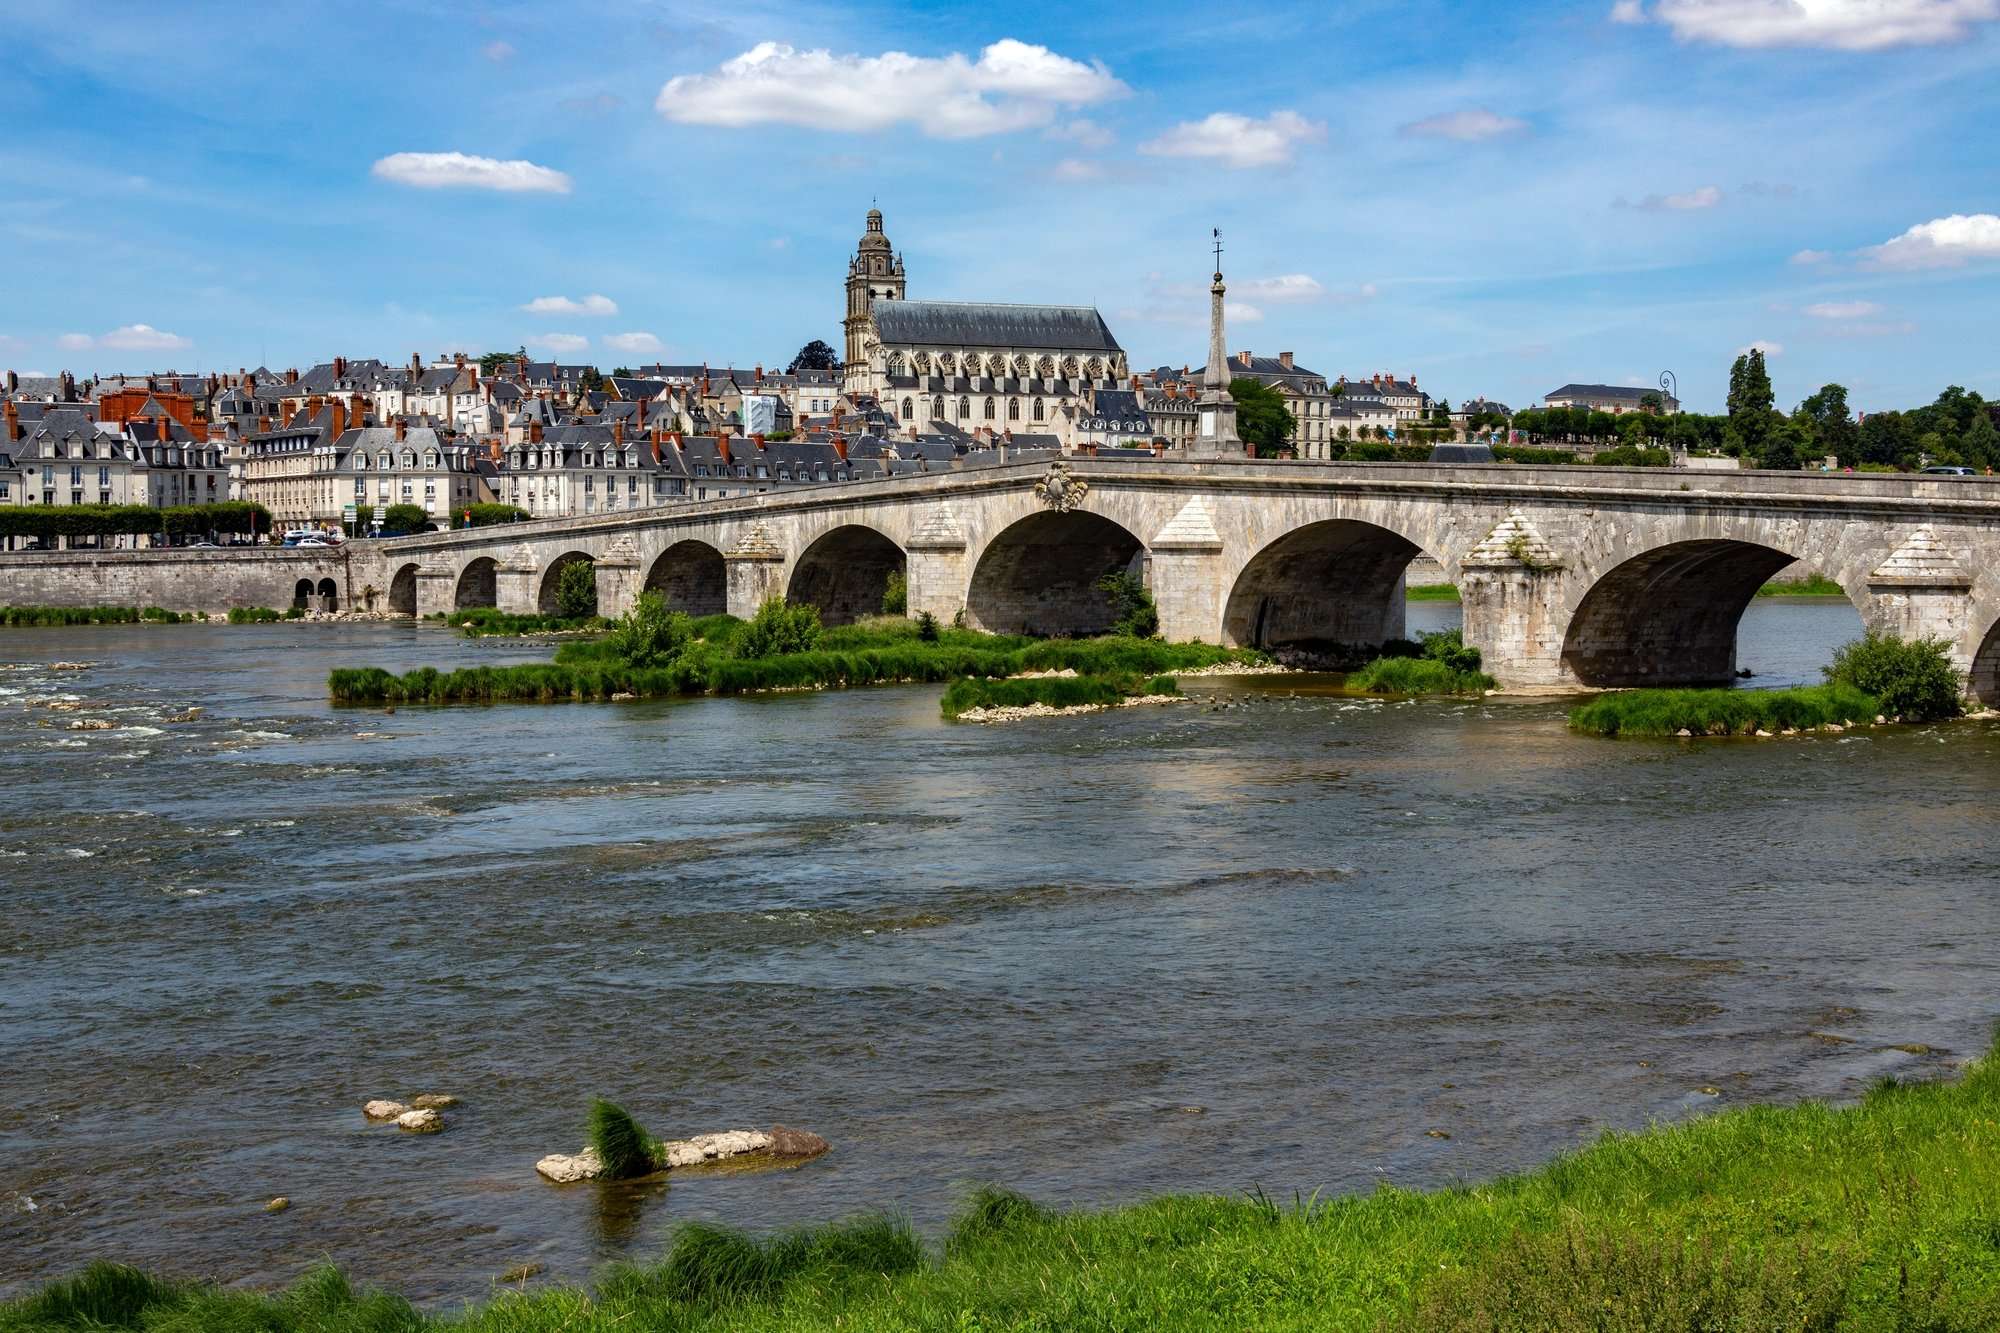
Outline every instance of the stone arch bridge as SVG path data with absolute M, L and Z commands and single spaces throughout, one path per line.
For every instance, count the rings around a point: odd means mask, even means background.
M 1796 560 L 1838 582 L 1870 629 L 1945 637 L 1976 694 L 2000 699 L 2000 482 L 1966 478 L 1518 466 L 1348 465 L 1076 458 L 664 508 L 520 524 L 370 543 L 371 578 L 393 609 L 424 615 L 470 606 L 549 611 L 562 566 L 585 559 L 596 565 L 601 611 L 616 616 L 650 588 L 681 610 L 747 616 L 773 595 L 815 603 L 833 624 L 878 610 L 890 576 L 906 576 L 909 609 L 999 632 L 1089 633 L 1107 626 L 1106 598 L 1093 585 L 1106 571 L 1131 570 L 1153 590 L 1166 637 L 1265 647 L 1299 644 L 1373 645 L 1404 633 L 1403 571 L 1420 552 L 1433 557 L 1462 592 L 1465 633 L 1506 689 L 1726 682 L 1734 676 L 1736 623 L 1760 584 Z

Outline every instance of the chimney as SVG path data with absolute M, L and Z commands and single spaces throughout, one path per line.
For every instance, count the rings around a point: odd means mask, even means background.
M 19 383 L 17 373 L 11 370 L 6 373 L 6 387 L 9 394 L 17 392 Z
M 171 418 L 164 414 L 157 418 L 158 439 L 161 444 L 171 443 Z
M 843 435 L 835 434 L 830 438 L 839 460 L 844 463 L 848 460 L 848 452 L 846 440 Z
M 407 439 L 408 418 L 399 415 L 395 420 L 394 429 L 396 441 L 401 442 Z
M 1279 354 L 1279 360 L 1281 365 L 1285 370 L 1289 371 L 1294 368 L 1294 354 L 1290 351 L 1284 351 Z
M 285 374 L 285 383 L 288 385 L 296 384 L 298 380 L 298 371 L 294 368 L 288 368 Z
M 4 403 L 4 431 L 0 431 L 0 442 L 12 443 L 19 438 L 17 409 L 13 398 L 8 398 Z M 9 379 L 14 380 L 14 373 L 9 371 Z
M 413 379 L 420 376 L 422 372 L 421 353 L 413 353 L 410 365 L 410 374 Z
M 1253 360 L 1252 354 L 1248 349 L 1238 353 L 1236 359 L 1243 368 L 1250 368 Z
M 454 354 L 454 367 L 461 370 L 463 369 L 466 363 L 465 353 L 459 352 Z
M 333 361 L 333 373 L 336 380 L 345 378 L 345 374 L 347 366 L 344 357 L 336 356 Z
M 719 457 L 724 464 L 729 464 L 733 463 L 729 447 L 729 436 L 719 433 L 716 438 Z
M 543 442 L 544 436 L 543 425 L 538 419 L 530 422 L 528 441 L 533 444 L 539 444 Z
M 761 383 L 764 376 L 763 368 L 759 362 L 754 368 L 755 382 Z
M 624 441 L 623 420 L 614 420 L 611 428 L 613 445 L 622 448 Z
M 330 440 L 337 441 L 344 434 L 347 427 L 347 406 L 344 400 L 337 398 L 333 398 L 332 403 Z
M 753 435 L 751 438 L 756 448 L 760 453 L 765 451 L 767 442 L 764 434 L 760 432 Z
M 1414 389 L 1417 387 L 1417 377 L 1413 372 L 1409 378 L 1409 383 L 1411 388 Z
M 641 397 L 636 402 L 637 425 L 643 429 L 646 425 L 647 411 L 645 398 Z

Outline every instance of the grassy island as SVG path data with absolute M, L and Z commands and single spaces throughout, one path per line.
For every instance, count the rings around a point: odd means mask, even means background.
M 1421 634 L 1415 643 L 1400 641 L 1347 677 L 1347 687 L 1364 693 L 1390 695 L 1477 695 L 1496 686 L 1495 679 L 1481 671 L 1481 651 L 1464 643 L 1460 629 Z
M 341 668 L 330 673 L 329 690 L 336 705 L 375 705 L 581 701 L 844 687 L 901 682 L 937 682 L 1071 670 L 1081 677 L 1145 677 L 1233 662 L 1261 662 L 1261 654 L 1203 644 L 1174 644 L 1124 634 L 1077 640 L 1041 640 L 944 627 L 931 618 L 886 616 L 832 629 L 822 627 L 814 608 L 773 601 L 748 622 L 724 614 L 696 619 L 668 611 L 651 595 L 601 637 L 562 644 L 548 663 L 450 670 L 422 668 L 400 675 L 377 668 Z
M 111 1328 L 309 1333 L 558 1333 L 638 1330 L 1110 1330 L 1375 1329 L 1428 1333 L 1500 1330 L 1926 1330 L 1930 1333 L 1982 1333 L 2000 1326 L 2000 1051 L 1991 1051 L 1954 1083 L 1878 1083 L 1858 1105 L 1734 1109 L 1636 1133 L 1614 1133 L 1523 1176 L 1420 1193 L 1384 1186 L 1370 1195 L 1334 1198 L 1168 1197 L 1102 1212 L 1057 1212 L 1001 1190 L 977 1192 L 940 1243 L 928 1243 L 890 1216 L 757 1237 L 700 1223 L 683 1226 L 661 1260 L 607 1271 L 592 1288 L 505 1289 L 467 1309 L 425 1315 L 391 1293 L 356 1289 L 333 1269 L 318 1270 L 284 1293 L 265 1295 L 158 1277 L 104 1263 L 0 1307 L 0 1333 Z
M 947 687 L 940 704 L 945 717 L 955 719 L 977 710 L 1020 708 L 1038 705 L 1053 708 L 1092 708 L 1117 706 L 1130 699 L 1152 696 L 1177 696 L 1180 692 L 1173 678 L 1163 675 L 1147 680 L 1134 673 L 1043 676 L 1024 679 L 960 678 Z

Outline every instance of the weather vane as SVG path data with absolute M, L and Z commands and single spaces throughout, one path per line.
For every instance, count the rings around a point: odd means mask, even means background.
M 1220 273 L 1220 258 L 1223 248 L 1220 239 L 1219 228 L 1213 228 L 1215 265 L 1216 273 Z

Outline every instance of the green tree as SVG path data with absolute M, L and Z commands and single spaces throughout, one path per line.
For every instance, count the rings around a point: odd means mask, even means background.
M 833 348 L 823 340 L 814 339 L 803 345 L 786 370 L 788 374 L 795 374 L 802 370 L 830 371 L 837 367 L 837 357 Z
M 620 366 L 615 368 L 609 373 L 612 378 L 620 379 L 633 378 L 636 374 L 630 367 Z
M 1912 424 L 1904 414 L 1893 410 L 1868 414 L 1861 422 L 1858 434 L 1858 453 L 1861 462 L 1907 468 L 1913 465 L 1917 452 L 1917 436 Z
M 1733 418 L 1750 411 L 1769 411 L 1773 409 L 1774 395 L 1762 348 L 1753 347 L 1738 357 L 1732 367 L 1727 404 L 1728 415 Z
M 499 374 L 502 367 L 519 360 L 525 362 L 527 352 L 523 348 L 516 352 L 491 352 L 481 355 L 477 362 L 484 378 L 492 378 Z
M 422 506 L 411 504 L 395 504 L 387 507 L 383 514 L 383 530 L 385 534 L 400 534 L 424 532 L 431 529 L 430 515 Z
M 1851 466 L 1858 461 L 1859 433 L 1850 411 L 1845 386 L 1830 382 L 1804 400 L 1794 414 L 1794 421 L 1803 419 L 1810 424 L 1813 444 L 1810 452 L 1834 455 L 1842 466 Z
M 1980 410 L 1974 417 L 1961 439 L 1961 447 L 1967 463 L 1977 467 L 1990 468 L 2000 464 L 2000 429 L 1996 427 L 1990 411 Z
M 594 563 L 586 559 L 566 563 L 558 572 L 555 593 L 555 611 L 560 618 L 576 620 L 594 618 L 598 613 L 598 594 Z
M 634 667 L 655 667 L 668 665 L 680 658 L 694 640 L 693 622 L 686 614 L 669 610 L 662 594 L 650 591 L 641 594 L 631 610 L 620 620 L 607 637 L 607 642 L 612 651 Z
M 1895 636 L 1871 632 L 1842 646 L 1823 672 L 1829 682 L 1845 683 L 1877 699 L 1884 713 L 1915 722 L 1957 717 L 1962 711 L 1961 679 L 1950 657 L 1951 644 L 1941 637 L 1905 641 Z
M 1659 392 L 1649 390 L 1642 394 L 1639 400 L 1639 406 L 1642 411 L 1658 414 L 1664 410 L 1664 399 Z
M 740 658 L 758 658 L 811 651 L 819 645 L 823 630 L 818 608 L 808 603 L 790 605 L 783 597 L 767 600 L 738 633 L 734 641 L 734 654 Z
M 881 610 L 884 615 L 899 616 L 907 613 L 907 577 L 902 571 L 896 571 L 889 575 L 882 598 Z
M 1285 406 L 1283 397 L 1257 379 L 1245 377 L 1232 380 L 1230 393 L 1236 404 L 1238 429 L 1243 439 L 1252 445 L 1256 457 L 1275 457 L 1285 448 L 1296 427 L 1296 420 Z
M 1097 590 L 1105 594 L 1108 608 L 1113 619 L 1112 632 L 1137 638 L 1151 638 L 1158 632 L 1159 617 L 1153 596 L 1138 577 L 1124 570 L 1105 573 L 1096 583 Z

